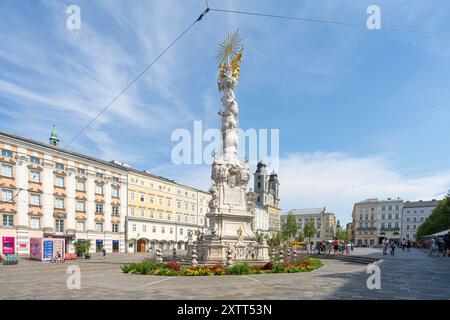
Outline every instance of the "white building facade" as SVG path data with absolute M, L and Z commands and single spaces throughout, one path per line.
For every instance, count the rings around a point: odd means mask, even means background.
M 417 241 L 416 235 L 419 227 L 425 220 L 427 218 L 432 214 L 433 210 L 437 207 L 438 203 L 437 199 L 434 199 L 430 201 L 424 201 L 420 200 L 415 202 L 406 201 L 403 205 L 402 216 L 402 230 L 401 237 L 407 241 L 409 240 L 414 243 Z
M 59 148 L 56 133 L 52 131 L 51 144 L 46 144 L 6 133 L 0 132 L 0 147 L 1 151 L 0 162 L 1 169 L 0 178 L 1 197 L 0 206 L 1 223 L 0 228 L 0 253 L 5 253 L 5 243 L 13 246 L 15 253 L 26 255 L 30 253 L 30 237 L 42 238 L 47 237 L 65 239 L 65 252 L 74 252 L 73 242 L 91 240 L 91 252 L 104 247 L 107 252 L 125 252 L 125 218 L 127 210 L 127 172 L 119 167 L 108 162 Z
M 398 198 L 394 199 L 389 198 L 385 200 L 379 200 L 378 205 L 378 245 L 381 245 L 384 238 L 386 238 L 400 244 L 401 239 L 402 210 L 403 208 L 403 200 Z

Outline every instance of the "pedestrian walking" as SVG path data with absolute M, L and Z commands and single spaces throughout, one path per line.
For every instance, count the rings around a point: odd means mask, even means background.
M 390 243 L 390 247 L 391 249 L 390 254 L 393 255 L 395 254 L 395 247 L 396 245 L 394 241 L 392 239 Z
M 447 257 L 450 257 L 450 229 L 447 234 L 443 236 L 444 244 L 444 256 L 447 255 Z
M 336 238 L 333 243 L 334 254 L 338 254 L 339 246 L 338 247 L 339 243 L 339 242 Z
M 339 254 L 342 254 L 343 252 L 344 247 L 342 241 L 339 241 L 338 246 L 338 250 Z
M 388 245 L 389 247 L 389 242 L 387 238 L 384 238 L 382 242 L 383 248 L 383 255 L 387 255 Z
M 406 241 L 404 237 L 401 242 L 402 250 L 403 251 L 404 251 L 406 246 Z
M 102 249 L 103 258 L 106 260 L 106 250 L 107 249 L 103 248 Z
M 438 239 L 436 238 L 432 238 L 431 243 L 430 251 L 429 256 L 432 256 L 433 252 L 436 252 L 438 257 L 439 255 L 439 247 L 440 243 Z
M 409 239 L 407 242 L 407 252 L 409 252 L 411 247 L 411 242 Z
M 321 244 L 322 243 L 318 242 L 316 244 L 316 250 L 317 254 L 321 254 Z

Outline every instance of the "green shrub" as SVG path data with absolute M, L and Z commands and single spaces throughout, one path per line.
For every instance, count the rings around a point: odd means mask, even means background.
M 312 265 L 314 268 L 315 269 L 319 268 L 323 266 L 323 262 L 322 264 L 321 260 L 314 258 L 309 258 L 309 260 L 308 260 L 311 266 Z
M 280 263 L 276 263 L 272 265 L 272 273 L 284 273 L 284 266 Z
M 249 267 L 248 263 L 239 263 L 229 267 L 229 269 L 228 270 L 230 274 L 238 275 L 242 275 L 249 274 L 250 272 L 250 265 Z
M 125 265 L 121 265 L 121 267 L 120 267 L 123 272 L 125 273 L 129 273 L 130 269 L 130 265 L 128 264 L 123 264 Z
M 162 268 L 163 268 L 163 264 L 162 263 L 150 262 L 143 262 L 141 263 L 134 263 L 126 264 L 121 266 L 122 271 L 126 273 L 134 273 L 147 275 L 152 273 L 152 271 Z

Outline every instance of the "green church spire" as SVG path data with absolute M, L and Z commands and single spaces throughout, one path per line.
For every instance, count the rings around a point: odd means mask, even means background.
M 59 142 L 59 140 L 57 136 L 56 130 L 56 126 L 55 122 L 53 122 L 51 135 L 49 139 L 51 145 L 58 146 Z

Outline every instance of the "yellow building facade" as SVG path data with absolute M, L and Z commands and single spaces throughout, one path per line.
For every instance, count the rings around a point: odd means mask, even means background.
M 158 248 L 163 250 L 184 249 L 187 241 L 189 232 L 204 232 L 207 227 L 206 213 L 208 212 L 209 193 L 187 186 L 180 184 L 166 178 L 158 176 L 146 171 L 140 171 L 128 168 L 128 197 L 127 234 L 127 252 L 146 252 L 150 248 L 154 250 Z

